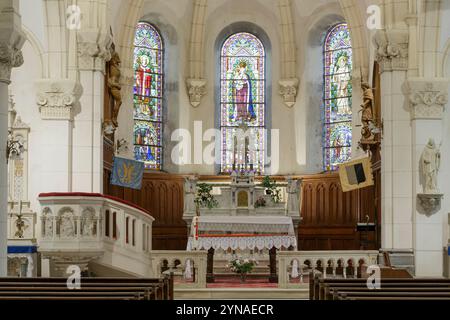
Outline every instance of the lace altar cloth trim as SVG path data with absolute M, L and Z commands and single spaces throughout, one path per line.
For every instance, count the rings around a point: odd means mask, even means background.
M 202 233 L 214 232 L 247 233 L 274 233 L 294 235 L 294 229 L 292 219 L 291 217 L 263 216 L 254 217 L 224 216 L 200 216 L 198 219 L 198 231 Z M 191 230 L 195 230 L 196 219 L 193 219 L 193 222 Z
M 197 240 L 193 237 L 189 237 L 187 247 L 187 251 L 198 250 L 207 250 L 211 248 L 216 249 L 214 250 L 221 249 L 225 250 L 230 249 L 234 250 L 238 249 L 243 250 L 256 248 L 260 250 L 265 249 L 270 249 L 273 247 L 279 249 L 283 247 L 286 248 L 292 247 L 297 248 L 297 241 L 295 236 L 256 236 L 254 237 L 201 237 Z

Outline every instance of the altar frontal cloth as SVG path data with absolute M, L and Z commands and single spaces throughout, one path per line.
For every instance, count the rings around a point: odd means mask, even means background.
M 269 216 L 201 216 L 193 219 L 191 227 L 191 235 L 188 240 L 187 250 L 207 250 L 211 248 L 227 250 L 230 249 L 234 250 L 239 249 L 243 250 L 248 249 L 270 249 L 275 246 L 278 249 L 282 248 L 297 247 L 297 243 L 292 218 L 284 216 L 279 217 Z

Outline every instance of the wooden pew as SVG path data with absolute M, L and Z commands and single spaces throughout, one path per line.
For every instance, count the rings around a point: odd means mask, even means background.
M 10 277 L 0 278 L 0 300 L 11 300 L 16 298 L 22 300 L 28 298 L 34 300 L 42 299 L 47 300 L 75 300 L 79 299 L 84 300 L 136 300 L 169 300 L 173 299 L 173 274 L 160 279 L 142 278 L 81 278 L 80 285 L 81 289 L 68 289 L 66 278 L 12 278 Z
M 374 297 L 380 300 L 390 300 L 393 298 L 397 298 L 401 300 L 408 298 L 412 300 L 427 298 L 434 299 L 438 298 L 442 300 L 450 300 L 450 292 L 411 292 L 407 291 L 399 292 L 376 292 L 339 292 L 338 299 L 336 300 L 355 300 L 363 298 L 370 298 L 367 300 L 373 300 Z
M 450 299 L 450 279 L 430 279 L 426 278 L 422 279 L 394 278 L 381 278 L 380 284 L 382 288 L 370 290 L 367 286 L 367 279 L 361 279 L 329 278 L 323 279 L 318 275 L 310 276 L 310 295 L 311 299 L 320 300 L 328 300 L 332 299 L 337 300 L 368 300 L 372 297 L 375 299 L 400 299 L 403 297 L 410 300 L 415 298 L 426 299 L 431 298 L 446 299 Z

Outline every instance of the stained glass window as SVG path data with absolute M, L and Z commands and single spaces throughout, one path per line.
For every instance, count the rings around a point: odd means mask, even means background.
M 232 35 L 226 39 L 221 49 L 220 92 L 220 116 L 221 138 L 221 172 L 228 173 L 234 170 L 252 170 L 262 175 L 264 167 L 265 132 L 265 50 L 261 41 L 251 33 L 241 32 Z
M 146 168 L 160 170 L 162 163 L 162 109 L 163 87 L 163 57 L 164 53 L 162 39 L 155 27 L 148 23 L 141 22 L 137 24 L 134 41 L 134 154 L 136 160 L 144 161 Z
M 325 39 L 324 48 L 324 121 L 323 141 L 324 170 L 336 170 L 338 164 L 342 163 L 349 160 L 351 156 L 352 126 L 352 85 L 351 81 L 352 63 L 352 52 L 350 34 L 348 27 L 346 23 L 341 23 L 330 29 Z

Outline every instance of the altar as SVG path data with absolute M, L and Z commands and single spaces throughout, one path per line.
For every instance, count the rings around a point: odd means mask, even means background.
M 258 251 L 264 251 L 269 258 L 270 282 L 277 282 L 276 263 L 276 250 L 297 250 L 297 227 L 300 221 L 300 182 L 290 177 L 283 181 L 276 184 L 278 197 L 274 199 L 273 194 L 268 193 L 264 186 L 255 182 L 254 172 L 233 172 L 230 177 L 230 181 L 226 183 L 202 182 L 203 190 L 206 184 L 212 192 L 205 197 L 213 202 L 214 206 L 199 205 L 197 177 L 187 177 L 185 184 L 185 202 L 183 218 L 188 225 L 189 233 L 187 247 L 187 251 L 202 250 L 208 250 L 207 275 L 207 282 L 214 282 L 214 254 L 219 250 L 225 253 L 221 259 L 230 259 L 226 255 L 231 251 L 233 255 L 237 252 L 241 253 L 246 250 L 251 252 Z
M 211 248 L 215 249 L 232 250 L 258 249 L 259 250 L 275 248 L 280 249 L 297 248 L 297 242 L 291 217 L 263 216 L 200 216 L 194 218 L 191 227 L 191 234 L 188 239 L 187 250 L 208 250 Z

